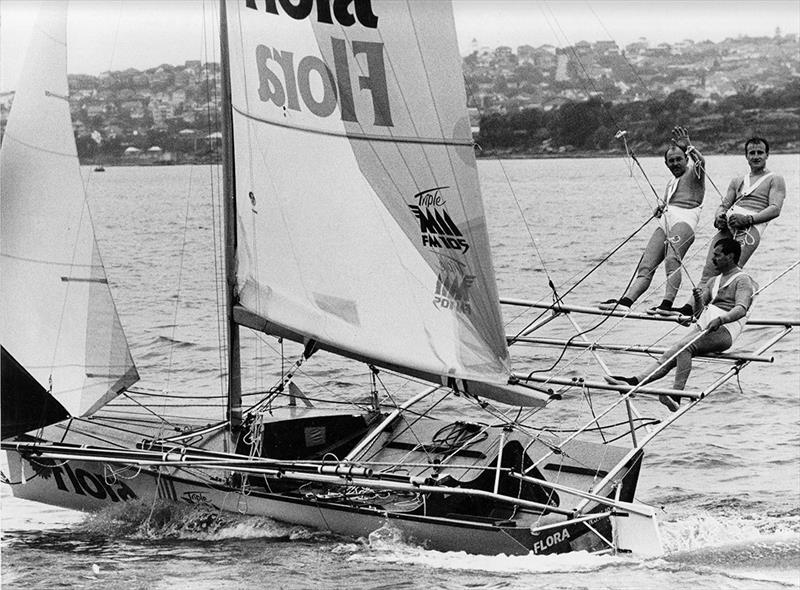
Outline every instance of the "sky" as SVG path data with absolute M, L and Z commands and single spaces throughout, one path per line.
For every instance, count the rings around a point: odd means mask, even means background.
M 686 39 L 720 41 L 728 37 L 773 35 L 777 26 L 783 34 L 800 32 L 800 2 L 795 0 L 453 0 L 456 25 L 462 55 L 468 53 L 474 39 L 482 46 L 508 45 L 515 49 L 521 44 L 565 46 L 581 41 L 613 40 L 622 46 L 645 36 L 651 43 L 676 42 Z M 215 56 L 204 49 L 211 46 L 211 37 L 217 35 L 207 23 L 213 22 L 217 4 L 211 0 L 71 0 L 69 33 L 70 47 L 68 72 L 94 74 L 131 67 L 142 70 L 165 63 L 180 64 L 190 59 L 215 60 Z M 0 0 L 0 92 L 15 88 L 33 18 L 41 1 L 62 2 L 66 0 Z M 206 29 L 206 40 L 198 33 Z

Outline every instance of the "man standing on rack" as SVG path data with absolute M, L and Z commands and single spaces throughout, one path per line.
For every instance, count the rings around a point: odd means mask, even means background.
M 637 268 L 635 278 L 621 299 L 609 299 L 598 305 L 601 310 L 629 309 L 650 285 L 656 270 L 663 260 L 667 276 L 664 298 L 659 306 L 651 308 L 649 314 L 674 314 L 672 304 L 682 281 L 682 260 L 695 238 L 695 230 L 699 219 L 705 191 L 705 161 L 699 151 L 690 144 L 688 133 L 683 127 L 675 127 L 672 132 L 672 145 L 665 153 L 665 164 L 673 175 L 667 186 L 663 204 L 658 207 L 655 214 L 660 223 L 653 233 Z M 689 157 L 693 163 L 689 166 Z
M 743 272 L 738 264 L 742 250 L 739 242 L 729 237 L 717 241 L 712 248 L 712 263 L 718 275 L 704 287 L 693 289 L 694 311 L 700 314 L 697 322 L 687 335 L 670 348 L 652 365 L 634 377 L 610 376 L 605 378 L 610 383 L 635 385 L 651 382 L 663 377 L 675 366 L 674 389 L 683 390 L 691 372 L 693 356 L 719 352 L 729 349 L 742 331 L 757 286 L 751 278 Z M 672 396 L 660 396 L 659 400 L 673 412 L 678 409 L 680 398 Z
M 758 137 L 752 137 L 745 142 L 745 155 L 750 168 L 749 173 L 736 177 L 730 182 L 726 194 L 716 212 L 714 224 L 719 231 L 713 238 L 698 286 L 702 288 L 713 277 L 719 273 L 712 262 L 714 245 L 720 238 L 733 238 L 741 244 L 741 257 L 738 266 L 743 267 L 758 247 L 763 238 L 768 223 L 780 215 L 786 192 L 784 177 L 767 170 L 766 165 L 769 154 L 769 145 L 766 139 Z M 675 311 L 683 315 L 692 315 L 692 304 L 688 303 Z

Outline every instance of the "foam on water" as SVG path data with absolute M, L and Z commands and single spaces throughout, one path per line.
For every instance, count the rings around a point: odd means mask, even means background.
M 677 521 L 660 523 L 660 533 L 666 554 L 684 554 L 688 552 L 737 544 L 756 545 L 762 543 L 771 543 L 788 539 L 800 542 L 800 517 L 796 515 L 777 516 L 734 513 L 726 515 L 713 515 L 708 512 L 680 517 Z
M 256 517 L 221 511 L 211 506 L 190 505 L 161 500 L 155 502 L 133 501 L 120 506 L 112 506 L 89 516 L 75 528 L 77 532 L 93 535 L 101 535 L 109 537 L 124 536 L 134 539 L 146 538 L 153 540 L 172 539 L 209 541 L 231 539 L 308 540 L 329 536 L 303 527 L 281 523 L 265 517 Z

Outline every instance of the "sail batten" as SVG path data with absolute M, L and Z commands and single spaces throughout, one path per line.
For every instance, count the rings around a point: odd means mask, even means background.
M 352 140 L 374 141 L 394 143 L 406 143 L 424 145 L 465 146 L 472 148 L 475 144 L 472 140 L 437 137 L 384 135 L 360 133 L 349 131 L 342 132 L 329 130 L 324 130 L 296 125 L 285 124 L 277 121 L 257 117 L 250 114 L 244 109 L 233 106 L 234 111 L 246 118 L 263 124 L 287 128 L 307 133 L 346 138 Z

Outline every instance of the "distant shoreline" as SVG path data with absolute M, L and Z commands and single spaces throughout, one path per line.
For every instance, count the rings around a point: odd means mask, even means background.
M 476 160 L 521 160 L 574 159 L 578 160 L 585 159 L 611 159 L 625 156 L 624 152 L 617 151 L 611 152 L 574 151 L 566 153 L 502 153 L 476 154 Z M 106 161 L 101 164 L 104 169 L 115 167 L 157 167 L 189 165 L 200 165 L 211 164 L 220 165 L 221 161 L 213 162 L 188 162 L 153 163 L 145 162 L 140 163 L 130 162 L 116 162 Z M 730 152 L 708 151 L 703 150 L 704 157 L 740 155 L 744 156 L 743 152 Z M 799 151 L 776 149 L 770 151 L 770 155 L 800 155 Z M 94 168 L 101 165 L 96 162 L 81 162 L 81 166 Z M 648 153 L 642 157 L 660 157 L 660 153 Z

